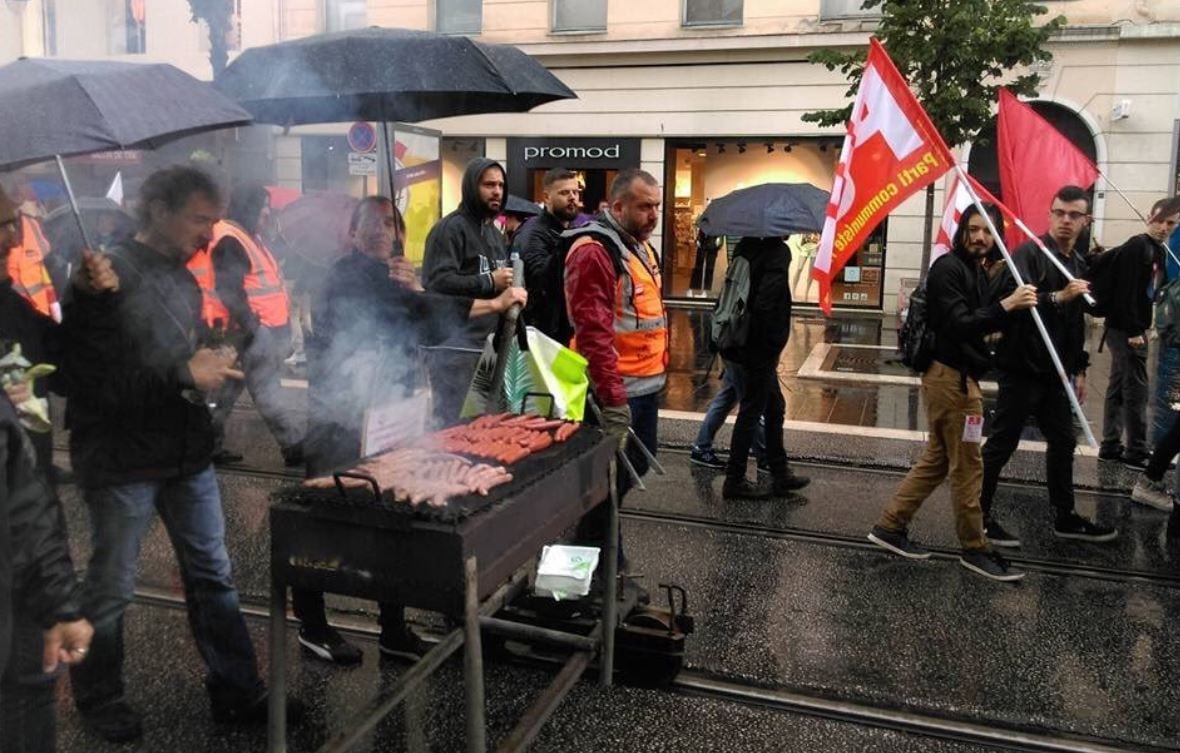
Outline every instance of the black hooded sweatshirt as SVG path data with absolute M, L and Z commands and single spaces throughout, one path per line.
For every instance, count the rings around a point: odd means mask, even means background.
M 447 215 L 431 229 L 426 241 L 422 274 L 425 287 L 429 292 L 471 298 L 492 298 L 497 295 L 491 272 L 507 263 L 507 248 L 504 238 L 493 223 L 495 215 L 482 206 L 479 197 L 479 180 L 488 169 L 497 168 L 504 172 L 503 167 L 494 160 L 481 158 L 472 161 L 465 171 L 462 182 L 462 200 L 459 208 Z M 482 345 L 483 338 L 495 327 L 497 316 L 491 315 L 470 320 L 462 336 L 453 339 L 451 344 L 464 344 L 475 347 Z

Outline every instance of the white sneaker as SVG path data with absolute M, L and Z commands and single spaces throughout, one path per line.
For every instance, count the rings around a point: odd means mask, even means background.
M 1133 501 L 1165 512 L 1171 511 L 1174 506 L 1174 500 L 1162 481 L 1156 482 L 1141 474 L 1134 486 L 1130 496 Z

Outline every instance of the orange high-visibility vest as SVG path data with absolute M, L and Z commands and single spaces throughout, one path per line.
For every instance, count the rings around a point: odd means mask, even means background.
M 624 271 L 617 279 L 614 323 L 618 368 L 629 396 L 646 394 L 663 386 L 669 359 L 669 334 L 666 313 L 662 299 L 662 278 L 654 249 L 645 242 L 642 248 L 643 258 L 628 248 L 614 232 L 596 223 L 585 235 L 580 234 L 570 247 L 570 251 L 589 242 L 612 243 L 621 255 Z M 571 347 L 577 350 L 575 341 Z
M 11 249 L 7 263 L 7 270 L 15 291 L 28 301 L 37 312 L 61 322 L 61 310 L 55 290 L 43 260 L 52 248 L 42 231 L 39 222 L 28 215 L 21 214 L 22 232 L 22 242 Z
M 259 240 L 232 222 L 223 220 L 215 223 L 213 237 L 208 246 L 198 251 L 187 264 L 202 291 L 202 317 L 208 326 L 213 326 L 218 319 L 228 325 L 230 314 L 217 294 L 214 267 L 212 261 L 212 251 L 222 239 L 228 236 L 238 241 L 246 251 L 250 264 L 250 269 L 244 277 L 243 284 L 250 306 L 263 326 L 274 327 L 286 325 L 289 320 L 289 301 L 275 260 L 272 255 Z

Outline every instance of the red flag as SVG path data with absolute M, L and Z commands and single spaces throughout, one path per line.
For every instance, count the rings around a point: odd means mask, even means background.
M 953 246 L 954 236 L 961 220 L 962 213 L 973 203 L 970 193 L 956 175 L 948 189 L 941 223 L 933 245 L 930 260 L 931 264 L 942 255 L 949 252 Z M 972 176 L 967 176 L 971 186 L 982 201 L 996 205 L 1002 214 L 1005 225 L 1009 230 L 1015 227 L 1015 216 L 1009 208 L 999 201 L 976 180 Z M 1003 232 L 1005 228 L 997 228 Z
M 904 200 L 942 176 L 952 165 L 952 158 L 945 144 L 879 41 L 873 37 L 837 167 L 825 223 L 812 274 L 820 284 L 820 304 L 826 315 L 831 313 L 831 282 L 881 221 Z
M 1006 204 L 1035 234 L 1042 235 L 1048 231 L 1048 214 L 1054 196 L 1064 185 L 1076 185 L 1086 189 L 1093 185 L 1099 175 L 1096 167 L 1077 147 L 1029 106 L 1006 89 L 1000 89 L 997 129 L 997 153 L 1002 191 Z M 1017 230 L 1010 230 L 1008 234 L 1011 247 L 1024 235 Z

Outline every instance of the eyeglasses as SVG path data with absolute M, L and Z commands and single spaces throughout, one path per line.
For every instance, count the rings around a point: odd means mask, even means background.
M 1060 210 L 1062 209 L 1054 209 L 1050 211 L 1054 218 L 1059 219 L 1067 218 L 1073 221 L 1078 221 L 1089 216 L 1088 213 L 1083 212 Z

